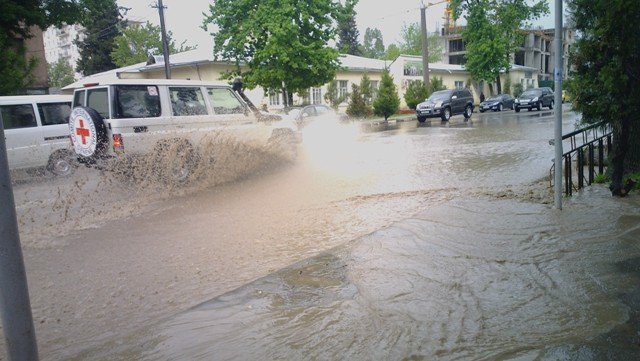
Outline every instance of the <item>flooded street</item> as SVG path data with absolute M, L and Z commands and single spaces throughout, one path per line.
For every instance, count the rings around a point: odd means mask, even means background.
M 551 112 L 474 114 L 470 123 L 457 116 L 448 124 L 417 125 L 414 120 L 379 132 L 354 125 L 309 124 L 295 162 L 282 161 L 266 153 L 235 148 L 217 153 L 211 176 L 184 187 L 130 183 L 94 169 L 81 169 L 71 178 L 17 180 L 14 189 L 40 356 L 44 360 L 83 359 L 203 359 L 383 359 L 387 360 L 476 359 L 558 360 L 637 359 L 640 354 L 639 336 L 640 204 L 637 194 L 623 200 L 612 199 L 604 186 L 594 186 L 568 200 L 564 211 L 552 210 L 547 182 L 553 154 L 553 116 Z M 564 133 L 574 130 L 575 113 L 565 112 Z

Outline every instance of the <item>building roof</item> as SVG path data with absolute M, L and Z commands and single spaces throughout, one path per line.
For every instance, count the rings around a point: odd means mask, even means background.
M 387 61 L 377 59 L 373 59 L 364 57 L 347 54 L 341 54 L 338 59 L 340 62 L 342 67 L 351 70 L 357 70 L 378 71 L 382 72 L 387 66 Z
M 78 88 L 87 83 L 98 83 L 120 78 L 120 74 L 127 73 L 140 73 L 164 68 L 163 56 L 154 56 L 156 62 L 152 64 L 147 64 L 147 62 L 140 63 L 88 76 L 62 88 L 63 91 L 69 91 Z M 211 49 L 201 49 L 197 48 L 195 49 L 170 55 L 169 61 L 172 69 L 182 67 L 209 64 L 222 64 L 227 65 L 232 64 L 229 62 L 216 60 Z M 342 67 L 354 71 L 384 71 L 387 62 L 383 60 L 373 59 L 345 54 L 341 54 L 338 59 Z

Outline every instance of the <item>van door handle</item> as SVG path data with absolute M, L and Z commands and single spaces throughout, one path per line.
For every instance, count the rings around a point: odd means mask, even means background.
M 134 133 L 143 133 L 148 131 L 148 127 L 146 126 L 136 126 L 138 127 L 133 127 L 134 131 Z

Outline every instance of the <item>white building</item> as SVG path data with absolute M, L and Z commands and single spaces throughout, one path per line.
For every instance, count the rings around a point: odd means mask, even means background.
M 84 35 L 82 26 L 75 24 L 71 25 L 65 25 L 59 28 L 53 27 L 49 27 L 43 34 L 44 40 L 45 56 L 47 63 L 51 64 L 56 62 L 61 58 L 65 59 L 74 70 L 80 57 L 79 49 L 74 42 L 78 38 L 83 39 Z M 76 73 L 76 78 L 80 78 L 82 74 Z

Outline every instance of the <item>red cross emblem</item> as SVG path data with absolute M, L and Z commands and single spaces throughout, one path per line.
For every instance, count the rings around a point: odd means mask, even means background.
M 79 119 L 79 127 L 76 128 L 76 134 L 82 138 L 82 144 L 85 145 L 86 145 L 86 137 L 90 137 L 90 133 L 89 129 L 85 128 L 84 127 L 84 121 L 83 119 Z

